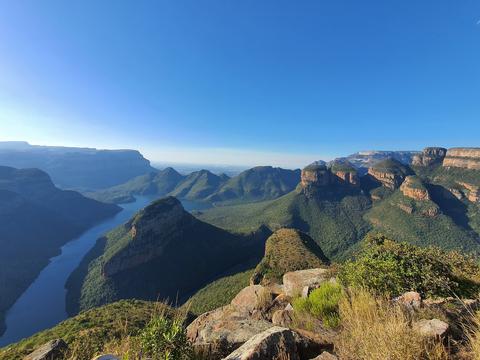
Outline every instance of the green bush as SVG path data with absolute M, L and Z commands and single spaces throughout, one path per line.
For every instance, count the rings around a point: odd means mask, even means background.
M 330 327 L 334 327 L 338 325 L 339 320 L 338 305 L 343 293 L 342 287 L 337 284 L 329 282 L 324 282 L 319 288 L 312 291 L 307 298 L 296 298 L 293 302 L 294 311 L 301 314 L 304 313 L 310 314 L 316 318 L 320 318 L 325 326 Z
M 353 287 L 364 287 L 374 292 L 391 296 L 397 296 L 407 291 L 417 291 L 424 296 L 450 296 L 455 295 L 463 297 L 475 296 L 479 290 L 480 270 L 474 259 L 455 252 L 448 252 L 432 247 L 422 248 L 404 243 L 398 243 L 381 235 L 367 237 L 357 258 L 346 262 L 340 269 L 339 278 L 342 284 Z
M 139 335 L 140 345 L 142 350 L 142 354 L 153 359 L 164 360 L 177 360 L 190 359 L 191 357 L 192 351 L 187 339 L 185 330 L 182 321 L 175 319 L 172 320 L 162 316 L 152 319 Z

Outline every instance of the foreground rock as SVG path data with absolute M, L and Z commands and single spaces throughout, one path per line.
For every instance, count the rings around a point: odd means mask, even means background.
M 295 339 L 295 335 L 290 329 L 279 327 L 273 327 L 261 333 L 256 335 L 250 339 L 243 345 L 235 351 L 225 358 L 225 360 L 257 360 L 264 359 L 281 360 L 285 359 L 296 360 L 300 360 L 297 349 L 297 345 Z
M 330 353 L 325 351 L 321 354 L 313 359 L 311 360 L 338 360 L 338 357 L 334 355 L 330 354 Z
M 202 314 L 187 327 L 187 336 L 195 348 L 214 354 L 225 355 L 236 349 L 246 342 L 255 335 L 268 329 L 274 325 L 267 321 L 254 319 L 247 313 L 238 310 L 232 304 L 227 306 Z
M 431 338 L 437 338 L 441 337 L 445 335 L 449 329 L 449 325 L 443 321 L 438 319 L 434 319 L 428 320 L 422 319 L 412 325 L 413 329 L 419 333 L 423 336 Z
M 256 310 L 261 310 L 263 306 L 269 306 L 273 299 L 273 296 L 270 290 L 260 285 L 252 285 L 245 288 L 238 293 L 232 301 L 231 303 L 239 312 L 243 313 L 252 314 Z
M 52 340 L 46 343 L 24 358 L 24 360 L 52 360 L 63 359 L 63 355 L 67 349 L 67 344 L 61 339 L 55 339 L 57 340 Z
M 304 290 L 306 286 L 309 289 L 314 289 L 320 286 L 324 282 L 329 281 L 331 273 L 328 269 L 316 268 L 317 269 L 312 269 L 290 272 L 286 273 L 283 277 L 283 283 L 285 295 L 292 297 L 299 296 Z

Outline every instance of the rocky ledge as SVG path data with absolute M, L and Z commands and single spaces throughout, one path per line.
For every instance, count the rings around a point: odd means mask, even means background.
M 447 149 L 440 147 L 428 147 L 423 150 L 421 154 L 418 154 L 413 157 L 412 162 L 412 166 L 429 166 L 439 164 L 441 164 L 445 157 L 447 153 Z
M 406 196 L 415 200 L 422 201 L 430 200 L 430 196 L 428 191 L 420 179 L 416 176 L 407 176 L 404 181 L 400 187 L 400 191 Z
M 381 183 L 385 187 L 394 190 L 398 188 L 403 182 L 406 176 L 412 172 L 408 167 L 393 159 L 389 159 L 376 164 L 375 166 L 368 169 L 368 174 L 377 181 Z
M 448 168 L 450 167 L 454 167 L 467 169 L 480 170 L 480 148 L 452 148 L 447 151 L 445 158 L 443 161 L 443 166 Z

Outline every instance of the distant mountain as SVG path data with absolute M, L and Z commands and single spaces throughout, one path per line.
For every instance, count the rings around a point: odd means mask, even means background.
M 198 214 L 200 219 L 230 231 L 247 232 L 264 225 L 273 230 L 283 227 L 291 227 L 305 232 L 312 237 L 330 259 L 340 260 L 351 254 L 358 242 L 369 232 L 382 232 L 395 239 L 423 246 L 430 245 L 476 253 L 480 253 L 480 149 L 452 149 L 443 151 L 430 148 L 417 155 L 412 166 L 394 158 L 389 158 L 377 161 L 363 174 L 348 159 L 339 159 L 329 164 L 319 162 L 308 166 L 302 170 L 301 182 L 296 190 L 275 200 L 209 209 Z
M 168 298 L 173 301 L 193 293 L 232 267 L 244 264 L 251 264 L 253 259 L 259 260 L 263 251 L 266 236 L 260 232 L 255 235 L 239 236 L 200 221 L 184 210 L 180 202 L 172 196 L 154 202 L 141 211 L 125 224 L 115 229 L 98 241 L 94 249 L 88 254 L 79 267 L 71 276 L 67 284 L 67 305 L 69 314 L 124 298 L 150 299 Z
M 84 197 L 79 193 L 72 191 L 62 191 L 54 186 L 49 176 L 43 171 L 36 169 L 17 169 L 0 165 L 0 285 L 2 292 L 0 299 L 0 333 L 2 333 L 3 316 L 6 311 L 35 278 L 43 267 L 48 263 L 48 259 L 57 254 L 61 246 L 94 224 L 118 212 L 120 208 L 115 205 L 104 204 Z
M 233 200 L 252 201 L 271 199 L 279 197 L 293 190 L 298 184 L 300 180 L 300 170 L 288 170 L 280 168 L 274 168 L 270 166 L 259 166 L 244 171 L 238 175 L 230 179 L 217 191 L 213 194 L 209 196 L 208 201 L 217 202 Z
M 373 166 L 377 163 L 383 160 L 389 159 L 393 159 L 407 165 L 411 163 L 414 156 L 420 153 L 419 151 L 362 151 L 350 155 L 344 158 L 338 158 L 348 160 L 354 167 L 358 169 L 362 176 L 367 170 L 369 168 Z
M 224 174 L 216 175 L 207 170 L 196 171 L 186 176 L 180 174 L 171 168 L 141 176 L 131 180 L 124 184 L 96 192 L 84 193 L 90 197 L 104 202 L 119 203 L 133 201 L 133 196 L 147 194 L 161 196 L 169 195 L 189 200 L 221 203 L 228 202 L 249 202 L 276 198 L 294 190 L 300 180 L 300 170 L 289 170 L 267 166 L 259 166 L 247 170 L 232 178 Z
M 148 161 L 137 150 L 100 150 L 89 148 L 59 147 L 31 145 L 25 142 L 0 142 L 0 165 L 9 166 L 17 168 L 38 168 L 48 173 L 56 185 L 64 189 L 91 190 L 106 188 L 121 184 L 137 176 L 148 173 L 154 170 Z
M 134 201 L 134 195 L 155 195 L 160 197 L 166 195 L 175 189 L 178 184 L 187 177 L 180 174 L 172 168 L 167 168 L 160 171 L 155 171 L 135 178 L 123 184 L 104 190 L 93 192 L 85 193 L 85 195 L 97 200 L 109 203 L 125 203 Z

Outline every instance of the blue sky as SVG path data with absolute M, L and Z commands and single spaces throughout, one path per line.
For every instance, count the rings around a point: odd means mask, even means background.
M 401 1 L 315 0 L 216 0 L 126 1 L 0 0 L 0 140 L 26 140 L 36 144 L 91 146 L 103 148 L 138 148 L 151 160 L 245 165 L 268 164 L 297 167 L 317 158 L 329 158 L 367 149 L 420 149 L 427 145 L 458 146 L 480 146 L 480 2 L 476 0 L 405 0 Z

